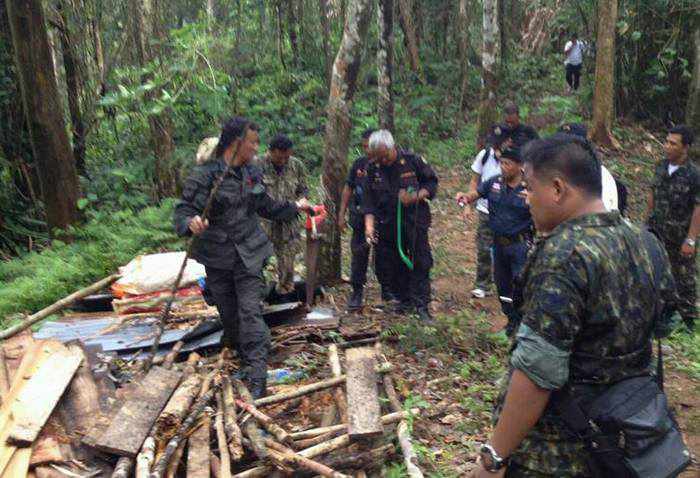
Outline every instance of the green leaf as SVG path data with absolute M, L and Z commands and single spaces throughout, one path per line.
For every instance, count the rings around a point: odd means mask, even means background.
M 79 200 L 78 198 L 77 205 L 78 209 L 81 210 L 85 209 L 89 203 L 89 200 L 86 198 L 80 198 Z
M 117 85 L 122 97 L 128 97 L 130 94 L 129 90 L 124 86 L 124 85 L 121 84 Z
M 631 36 L 632 41 L 638 41 L 642 37 L 642 33 L 639 31 L 634 31 Z

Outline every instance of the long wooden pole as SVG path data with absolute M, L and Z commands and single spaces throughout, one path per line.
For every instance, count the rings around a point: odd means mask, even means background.
M 28 328 L 43 319 L 69 306 L 77 300 L 99 291 L 119 278 L 121 274 L 113 274 L 89 286 L 79 290 L 60 300 L 34 314 L 28 316 L 19 323 L 7 328 L 0 332 L 0 340 L 6 339 Z

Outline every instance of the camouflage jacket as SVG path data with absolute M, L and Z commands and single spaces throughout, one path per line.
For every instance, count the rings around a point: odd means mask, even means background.
M 305 167 L 301 161 L 293 156 L 289 158 L 288 163 L 278 172 L 267 153 L 258 164 L 263 173 L 263 178 L 269 195 L 276 201 L 294 201 L 306 196 L 308 192 Z M 301 228 L 301 219 L 287 223 L 263 221 L 263 227 L 273 243 L 278 247 L 290 241 L 299 240 Z
M 554 391 L 568 385 L 582 389 L 599 388 L 628 377 L 649 373 L 652 356 L 652 334 L 663 336 L 672 330 L 675 309 L 678 300 L 668 258 L 663 247 L 653 235 L 622 219 L 618 212 L 584 215 L 567 221 L 536 241 L 519 281 L 519 292 L 514 299 L 523 320 L 517 334 L 510 360 L 511 370 L 519 369 L 540 387 Z M 583 444 L 567 435 L 549 407 L 512 457 L 521 466 L 557 476 L 585 474 Z M 498 415 L 505 396 L 503 392 L 497 408 Z
M 650 229 L 658 235 L 667 247 L 679 249 L 688 233 L 693 213 L 694 207 L 700 204 L 700 169 L 689 159 L 685 164 L 681 166 L 670 177 L 668 171 L 668 159 L 657 165 L 652 186 L 653 200 L 653 208 L 648 223 Z

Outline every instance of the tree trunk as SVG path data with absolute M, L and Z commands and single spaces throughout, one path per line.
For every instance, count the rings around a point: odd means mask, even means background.
M 206 2 L 206 6 L 207 26 L 210 31 L 211 31 L 215 22 L 215 15 L 214 0 L 207 0 Z
M 160 200 L 166 197 L 176 195 L 177 177 L 176 171 L 172 164 L 172 159 L 175 148 L 172 131 L 173 127 L 170 117 L 170 111 L 166 109 L 162 114 L 149 114 L 148 119 L 151 138 L 151 146 L 155 161 L 154 166 L 154 176 L 157 199 Z M 130 0 L 130 9 L 133 15 L 132 33 L 136 51 L 137 60 L 140 66 L 144 67 L 159 56 L 160 52 L 153 48 L 151 43 L 154 39 L 163 40 L 165 36 L 162 30 L 162 23 L 157 10 L 158 5 L 157 0 Z M 148 93 L 148 99 L 160 97 L 160 89 L 156 88 Z
M 496 120 L 496 94 L 498 85 L 497 66 L 497 54 L 496 45 L 498 37 L 497 0 L 483 0 L 483 40 L 482 63 L 482 87 L 477 126 L 477 144 L 482 145 L 489 128 Z
M 497 41 L 497 55 L 501 65 L 505 65 L 508 56 L 507 47 L 507 30 L 506 28 L 508 20 L 505 15 L 506 9 L 506 0 L 497 0 L 498 4 L 497 14 L 498 16 L 499 33 Z
M 694 65 L 692 77 L 689 87 L 689 94 L 686 112 L 686 123 L 698 134 L 700 134 L 700 23 L 695 29 L 693 34 L 694 46 Z M 696 142 L 691 153 L 692 157 L 697 160 L 700 156 L 700 146 Z
M 298 35 L 297 33 L 298 25 L 295 9 L 294 0 L 285 0 L 287 8 L 287 27 L 288 33 L 292 54 L 292 63 L 295 67 L 299 65 L 299 58 Z
M 380 128 L 394 131 L 394 110 L 392 78 L 393 70 L 393 0 L 380 0 L 379 4 L 378 13 L 379 47 L 377 53 L 378 79 L 378 120 Z
M 469 33 L 468 0 L 459 0 L 458 17 L 459 45 L 460 69 L 460 110 L 463 116 L 467 112 L 468 108 L 467 93 L 468 86 L 469 52 L 470 47 Z
M 404 41 L 408 51 L 411 68 L 413 72 L 421 83 L 425 83 L 421 65 L 415 27 L 413 23 L 413 11 L 410 0 L 398 0 L 400 17 L 400 23 L 404 36 Z
M 617 15 L 617 0 L 599 0 L 598 7 L 598 27 L 596 51 L 595 88 L 593 102 L 593 122 L 590 135 L 592 140 L 602 146 L 613 147 L 615 143 L 611 133 L 611 129 L 614 110 L 614 82 L 615 30 Z
M 284 58 L 283 39 L 283 28 L 282 9 L 281 0 L 278 0 L 275 4 L 276 18 L 277 28 L 276 43 L 278 55 L 281 64 L 284 69 L 286 69 L 286 66 Z
M 86 176 L 85 159 L 85 139 L 86 131 L 80 101 L 84 82 L 81 76 L 81 69 L 74 39 L 65 12 L 66 5 L 62 1 L 57 4 L 60 15 L 62 26 L 59 32 L 66 80 L 68 105 L 70 114 L 74 156 L 77 172 L 82 175 Z
M 322 32 L 322 45 L 324 53 L 326 76 L 326 85 L 328 89 L 330 86 L 332 75 L 333 61 L 331 49 L 330 34 L 330 22 L 328 17 L 329 9 L 328 0 L 319 0 L 319 10 Z
M 78 217 L 76 205 L 79 194 L 79 187 L 73 154 L 70 145 L 61 108 L 41 0 L 8 0 L 6 4 L 15 54 L 16 65 L 22 97 L 33 153 L 37 163 L 42 195 L 50 228 L 65 228 L 75 222 Z
M 349 0 L 343 36 L 334 64 L 327 111 L 327 118 L 324 145 L 324 154 L 322 180 L 322 186 L 324 190 L 324 201 L 328 214 L 326 233 L 321 245 L 321 255 L 319 276 L 322 283 L 331 283 L 340 279 L 340 236 L 337 226 L 337 208 L 339 204 L 341 190 L 346 176 L 349 144 L 349 136 L 351 129 L 350 109 L 361 61 L 362 40 L 366 35 L 371 11 L 370 0 Z

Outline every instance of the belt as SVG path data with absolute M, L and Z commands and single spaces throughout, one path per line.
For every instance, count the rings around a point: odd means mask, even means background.
M 529 232 L 523 232 L 518 234 L 511 236 L 498 235 L 494 236 L 494 242 L 501 246 L 508 246 L 519 243 L 528 241 L 532 238 Z

